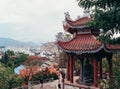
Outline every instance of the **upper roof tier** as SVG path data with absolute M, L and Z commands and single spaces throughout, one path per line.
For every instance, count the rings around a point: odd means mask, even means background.
M 91 20 L 89 17 L 81 17 L 83 18 L 79 18 L 78 20 L 73 21 L 66 18 L 66 20 L 67 24 L 68 24 L 73 27 L 79 27 L 85 25 L 87 25 L 85 24 Z
M 70 19 L 70 16 L 68 12 L 66 13 L 65 14 L 65 21 L 63 21 L 63 25 L 64 29 L 65 30 L 69 32 L 71 32 L 70 29 L 80 28 L 84 28 L 88 27 L 86 23 L 87 23 L 92 19 L 88 16 L 80 17 L 78 17 L 76 21 L 75 19 L 74 21 Z

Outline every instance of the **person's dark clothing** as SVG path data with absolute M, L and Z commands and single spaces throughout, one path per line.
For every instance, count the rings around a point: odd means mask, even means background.
M 40 79 L 40 87 L 43 87 L 43 79 Z

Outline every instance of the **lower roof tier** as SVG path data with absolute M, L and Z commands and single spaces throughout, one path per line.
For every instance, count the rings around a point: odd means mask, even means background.
M 120 49 L 120 45 L 107 45 L 109 44 L 105 45 L 103 44 L 95 38 L 95 36 L 90 33 L 91 34 L 83 34 L 77 35 L 71 40 L 67 42 L 58 41 L 58 47 L 61 49 L 66 52 L 79 54 L 86 53 L 95 53 L 101 50 L 102 49 L 103 49 L 108 52 L 117 51 L 115 50 L 119 51 Z

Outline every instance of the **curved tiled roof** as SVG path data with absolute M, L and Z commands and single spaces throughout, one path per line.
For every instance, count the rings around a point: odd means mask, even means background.
M 120 44 L 113 45 L 107 44 L 105 46 L 106 50 L 111 51 L 115 51 L 120 50 Z
M 89 27 L 85 24 L 91 20 L 91 18 L 87 17 L 81 17 L 83 18 L 79 18 L 78 20 L 73 21 L 71 20 L 66 18 L 63 25 L 64 30 L 68 31 L 70 27 L 71 28 L 82 28 Z
M 120 45 L 113 45 L 105 44 L 105 45 L 100 42 L 101 41 L 96 40 L 95 36 L 91 33 L 86 33 L 88 34 L 77 34 L 76 37 L 75 37 L 71 40 L 67 42 L 58 41 L 58 47 L 62 49 L 63 51 L 71 53 L 75 53 L 79 54 L 86 53 L 94 53 L 100 51 L 102 49 L 103 49 L 107 52 L 113 52 L 117 50 L 118 51 L 120 51 Z M 75 27 L 75 31 L 77 29 L 82 29 L 87 27 L 87 22 L 88 22 L 92 19 L 88 17 L 83 17 L 81 18 L 77 19 L 79 20 L 72 21 L 71 19 L 67 18 L 65 20 L 63 24 L 64 30 L 65 30 L 71 33 L 75 33 L 73 31 Z
M 74 21 L 66 19 L 66 21 L 69 25 L 74 26 L 78 26 L 87 25 L 85 24 L 91 20 L 89 17 L 83 17 L 79 19 Z
M 60 48 L 67 52 L 80 53 L 90 53 L 88 52 L 92 53 L 90 52 L 95 52 L 101 49 L 102 47 L 103 49 L 101 42 L 100 42 L 97 40 L 96 39 L 91 33 L 89 34 L 84 34 L 76 35 L 76 37 L 71 40 L 67 42 L 64 42 L 58 41 L 58 44 Z

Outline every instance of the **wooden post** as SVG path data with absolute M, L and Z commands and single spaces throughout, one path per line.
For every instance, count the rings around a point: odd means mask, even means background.
M 107 58 L 109 67 L 109 77 L 112 77 L 112 55 L 114 54 L 108 54 Z
M 76 56 L 74 56 L 73 59 L 73 71 L 75 68 L 76 62 L 75 59 L 76 61 Z
M 83 83 L 84 72 L 83 67 L 84 67 L 83 64 L 84 66 L 83 62 L 84 64 L 83 60 L 85 59 L 80 59 L 81 63 L 80 61 L 80 83 L 84 84 Z
M 70 82 L 73 83 L 73 62 L 72 55 L 70 55 Z
M 97 61 L 94 57 L 93 61 L 94 71 L 94 86 L 97 87 Z
M 70 68 L 70 64 L 69 57 L 70 59 L 69 54 L 67 54 L 67 58 L 66 71 L 66 76 L 67 80 L 70 80 L 70 73 L 69 72 Z
M 109 77 L 112 77 L 112 59 L 110 59 L 108 60 L 109 68 Z
M 100 59 L 100 78 L 102 78 L 102 72 L 103 74 L 102 69 L 102 59 Z

